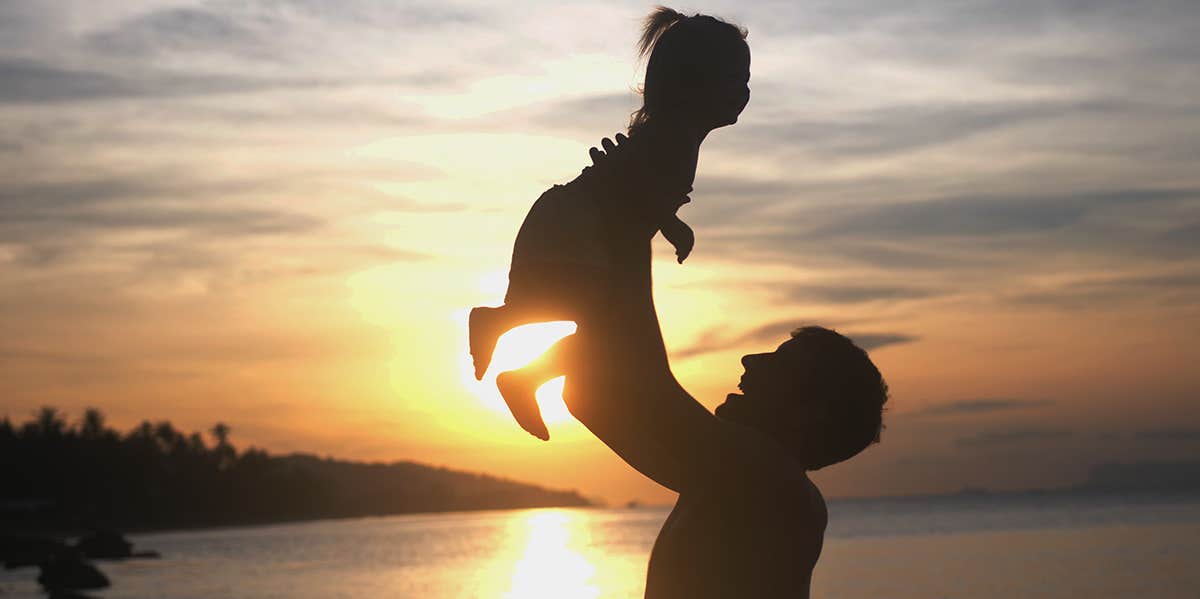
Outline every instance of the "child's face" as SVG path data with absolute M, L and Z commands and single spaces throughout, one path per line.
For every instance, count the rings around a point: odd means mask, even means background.
M 738 117 L 748 103 L 750 95 L 748 84 L 750 77 L 750 54 L 748 45 L 742 43 L 738 53 L 718 66 L 711 81 L 712 85 L 709 91 L 711 100 L 710 105 L 713 111 L 712 115 L 717 127 L 733 124 L 737 122 Z

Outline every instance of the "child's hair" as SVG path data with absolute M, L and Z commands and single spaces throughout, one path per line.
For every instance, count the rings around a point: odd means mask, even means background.
M 713 64 L 728 57 L 745 42 L 748 30 L 711 16 L 698 14 L 688 17 L 666 6 L 658 6 L 645 20 L 642 34 L 638 45 L 639 57 L 649 56 L 644 83 L 642 87 L 643 106 L 632 115 L 627 133 L 632 137 L 656 114 L 685 99 L 680 97 L 688 88 L 690 84 L 703 79 L 706 71 Z

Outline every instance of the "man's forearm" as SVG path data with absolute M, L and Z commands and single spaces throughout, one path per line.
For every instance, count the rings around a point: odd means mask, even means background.
M 565 397 L 573 414 L 632 466 L 668 487 L 677 489 L 681 478 L 680 461 L 697 458 L 690 449 L 697 441 L 692 436 L 714 417 L 682 389 L 671 373 L 650 289 L 648 241 L 640 257 L 644 259 L 633 264 L 615 281 L 605 308 L 586 328 L 581 327 L 579 362 L 572 369 L 569 392 Z

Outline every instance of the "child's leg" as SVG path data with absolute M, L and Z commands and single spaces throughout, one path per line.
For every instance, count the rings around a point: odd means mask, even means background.
M 473 360 L 475 378 L 481 380 L 490 364 L 498 338 L 504 332 L 512 326 L 507 323 L 513 318 L 511 312 L 506 305 L 498 307 L 477 307 L 472 309 L 469 316 L 469 350 Z
M 540 412 L 536 399 L 536 390 L 547 381 L 565 374 L 567 361 L 565 356 L 573 336 L 569 336 L 552 345 L 544 354 L 526 366 L 519 369 L 500 373 L 497 377 L 497 387 L 514 417 L 524 430 L 545 441 L 549 439 L 549 434 Z
M 574 317 L 570 312 L 551 303 L 524 301 L 507 303 L 498 307 L 477 307 L 472 309 L 469 316 L 469 349 L 473 359 L 476 380 L 481 380 L 490 365 L 498 339 L 504 333 L 517 326 L 528 324 L 558 320 L 570 320 Z

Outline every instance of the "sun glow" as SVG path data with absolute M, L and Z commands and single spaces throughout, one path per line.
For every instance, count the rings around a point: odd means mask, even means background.
M 507 415 L 509 410 L 495 387 L 495 378 L 498 373 L 523 367 L 542 355 L 557 341 L 576 332 L 576 324 L 568 320 L 519 326 L 505 333 L 498 340 L 489 370 L 480 384 L 470 379 L 470 384 L 475 386 L 480 397 L 488 406 Z M 561 376 L 548 381 L 537 389 L 536 396 L 544 421 L 549 424 L 565 422 L 572 419 L 562 400 L 565 377 Z

